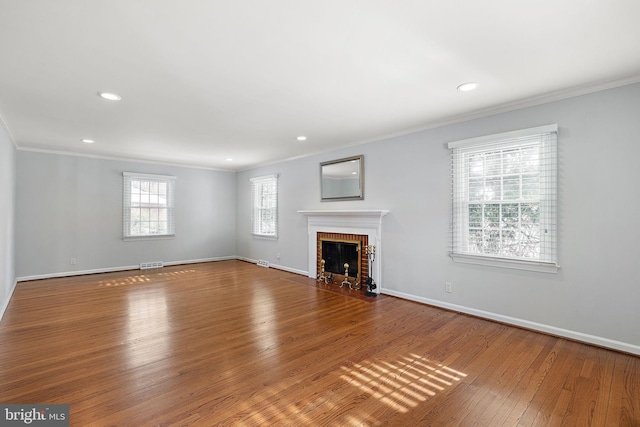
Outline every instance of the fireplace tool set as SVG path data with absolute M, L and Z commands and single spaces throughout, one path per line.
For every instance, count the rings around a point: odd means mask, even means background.
M 377 287 L 376 283 L 371 276 L 372 266 L 375 259 L 376 248 L 375 245 L 366 245 L 365 249 L 369 259 L 369 272 L 368 276 L 366 280 L 367 291 L 364 296 L 371 296 L 376 297 L 378 293 L 373 292 Z

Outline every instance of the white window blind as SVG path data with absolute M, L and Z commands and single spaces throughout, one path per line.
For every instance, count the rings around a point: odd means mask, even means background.
M 557 271 L 557 125 L 545 126 L 449 143 L 452 164 L 451 197 L 452 203 L 450 253 L 455 261 L 551 272 Z
M 127 172 L 123 172 L 123 235 L 124 239 L 131 238 L 169 236 L 175 235 L 174 205 L 175 182 L 177 177 L 161 175 L 140 174 Z
M 252 234 L 256 236 L 274 238 L 278 238 L 278 175 L 274 174 L 260 177 L 251 178 L 252 216 Z

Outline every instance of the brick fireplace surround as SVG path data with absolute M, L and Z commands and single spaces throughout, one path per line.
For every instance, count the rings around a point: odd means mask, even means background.
M 383 252 L 381 234 L 382 236 L 382 218 L 390 212 L 387 210 L 301 210 L 297 212 L 307 216 L 308 234 L 308 277 L 316 278 L 319 272 L 319 260 L 318 256 L 320 240 L 319 233 L 325 233 L 332 235 L 366 236 L 368 245 L 374 245 L 376 249 L 375 260 L 372 264 L 371 274 L 377 285 L 375 292 L 379 293 L 382 286 L 382 272 Z M 361 263 L 361 268 L 366 271 L 361 272 L 361 278 L 364 278 L 364 274 L 368 274 L 368 265 Z M 360 255 L 366 257 L 364 247 Z

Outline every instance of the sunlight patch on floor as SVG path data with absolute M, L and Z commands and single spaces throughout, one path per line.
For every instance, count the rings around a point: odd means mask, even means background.
M 183 270 L 169 271 L 164 271 L 158 272 L 159 277 L 160 276 L 180 276 L 188 274 L 194 273 L 197 271 L 194 269 L 181 269 Z
M 389 410 L 401 413 L 406 413 L 434 396 L 456 386 L 467 375 L 440 363 L 431 361 L 420 355 L 410 353 L 407 355 L 385 360 L 368 360 L 339 367 L 339 371 L 317 380 L 325 382 L 324 391 L 319 392 L 312 400 L 291 402 L 281 400 L 281 392 L 298 387 L 304 388 L 307 384 L 287 379 L 264 388 L 239 404 L 233 420 L 250 425 L 271 425 L 281 423 L 292 423 L 292 425 L 315 425 L 321 420 L 327 421 L 327 425 L 358 426 L 373 426 L 378 424 L 374 414 L 369 412 L 376 404 L 368 403 L 360 407 L 357 402 L 362 403 L 372 398 L 384 404 Z M 344 406 L 346 400 L 352 401 L 352 406 L 347 413 L 335 414 L 336 405 Z M 358 389 L 349 391 L 350 386 Z
M 392 361 L 371 361 L 367 360 L 348 367 L 343 366 L 341 378 L 349 384 L 358 388 L 384 403 L 394 410 L 405 413 L 420 403 L 457 384 L 466 374 L 437 363 L 432 362 L 416 354 L 411 354 Z
M 153 279 L 148 275 L 153 274 L 160 276 L 171 277 L 181 276 L 194 273 L 196 273 L 196 269 L 185 269 L 174 271 L 157 271 L 163 269 L 152 269 L 158 272 L 130 275 L 130 276 L 98 282 L 98 286 L 103 287 L 115 287 L 128 285 L 132 285 L 150 282 Z
M 114 287 L 139 284 L 150 282 L 151 280 L 150 278 L 143 274 L 142 275 L 130 276 L 125 277 L 121 278 L 98 282 L 98 286 L 103 287 Z

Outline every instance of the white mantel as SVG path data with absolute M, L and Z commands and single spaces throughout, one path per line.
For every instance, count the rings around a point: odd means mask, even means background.
M 389 210 L 301 210 L 297 212 L 307 216 L 308 223 L 308 267 L 309 277 L 316 278 L 318 273 L 316 264 L 317 254 L 317 232 L 353 234 L 367 235 L 369 245 L 376 245 L 376 255 L 371 270 L 371 274 L 377 285 L 375 292 L 379 293 L 381 288 L 382 271 L 381 267 L 383 256 L 381 240 L 382 232 L 382 218 L 389 213 Z

